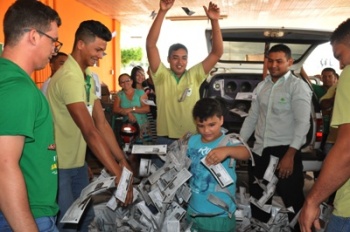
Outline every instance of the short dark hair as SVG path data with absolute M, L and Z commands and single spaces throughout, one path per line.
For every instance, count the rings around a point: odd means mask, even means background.
M 199 100 L 198 100 L 195 105 L 192 111 L 192 115 L 194 120 L 199 119 L 200 122 L 202 122 L 209 118 L 210 117 L 216 116 L 219 117 L 223 116 L 223 110 L 221 105 L 219 101 L 213 98 L 203 98 Z
M 75 34 L 75 36 L 74 47 L 75 47 L 78 41 L 81 40 L 85 42 L 90 42 L 94 41 L 96 37 L 98 37 L 108 42 L 111 41 L 112 37 L 111 31 L 103 24 L 101 22 L 93 20 L 88 20 L 81 22 Z
M 172 52 L 175 51 L 180 50 L 178 49 L 183 49 L 187 52 L 185 53 L 188 53 L 188 51 L 185 45 L 178 43 L 174 44 L 169 47 L 168 53 L 168 57 L 170 57 Z
M 67 54 L 62 52 L 58 52 L 57 54 L 51 57 L 50 62 L 51 63 L 55 62 L 56 61 L 58 57 L 63 56 L 67 57 L 68 55 Z
M 345 21 L 344 21 L 335 29 L 330 38 L 330 42 L 331 44 L 338 43 L 350 44 L 350 18 L 349 18 Z
M 11 46 L 16 45 L 20 38 L 25 33 L 24 29 L 34 29 L 39 30 L 43 32 L 48 32 L 51 28 L 51 23 L 56 21 L 58 28 L 61 24 L 61 20 L 58 14 L 55 10 L 44 4 L 39 1 L 33 0 L 17 0 L 9 7 L 5 14 L 3 24 L 4 29 L 5 45 L 9 45 Z
M 136 66 L 132 69 L 131 74 L 131 78 L 133 81 L 132 87 L 135 88 L 136 88 L 136 75 L 138 71 L 143 71 L 144 73 L 144 69 L 140 66 Z
M 269 54 L 275 52 L 281 52 L 285 53 L 287 59 L 290 59 L 292 56 L 291 50 L 287 45 L 281 44 L 277 44 L 273 46 L 269 49 L 269 50 L 267 54 Z
M 322 75 L 324 71 L 325 72 L 332 72 L 336 77 L 337 75 L 336 71 L 332 68 L 331 67 L 327 67 L 323 69 L 321 73 Z

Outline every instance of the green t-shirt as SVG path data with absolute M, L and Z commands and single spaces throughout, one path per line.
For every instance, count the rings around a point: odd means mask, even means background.
M 314 84 L 312 84 L 313 89 L 319 101 L 322 97 L 322 96 L 326 94 L 327 90 L 322 86 Z
M 350 101 L 350 91 L 349 93 L 350 85 L 350 65 L 347 65 L 341 73 L 337 87 L 337 91 L 334 105 L 332 118 L 331 125 L 333 127 L 338 127 L 339 125 L 346 124 L 350 123 L 350 107 L 348 106 Z M 350 217 L 350 179 L 342 185 L 340 189 L 338 189 L 334 202 L 334 206 L 335 208 L 333 213 L 337 216 L 344 217 Z
M 179 80 L 172 71 L 165 67 L 163 63 L 161 63 L 156 73 L 152 74 L 155 90 L 157 97 L 157 136 L 167 136 L 171 138 L 181 138 L 185 133 L 190 132 L 195 133 L 196 131 L 192 116 L 192 110 L 196 102 L 200 99 L 199 90 L 200 86 L 207 76 L 204 71 L 202 63 L 197 64 L 185 72 Z M 187 93 L 183 94 L 187 88 Z
M 68 104 L 83 102 L 87 105 L 87 86 L 84 79 L 84 74 L 79 65 L 71 55 L 68 55 L 68 58 L 64 64 L 53 76 L 49 84 L 47 95 L 53 113 L 55 132 L 55 138 L 58 160 L 58 165 L 59 169 L 67 169 L 81 167 L 85 164 L 85 160 L 86 147 L 87 145 L 79 128 L 74 121 L 67 108 Z M 91 77 L 90 82 L 91 85 L 90 90 L 89 103 L 91 108 L 92 108 L 96 99 L 98 99 L 94 92 L 95 88 L 93 79 Z M 92 75 L 88 69 L 85 71 L 87 75 Z
M 20 165 L 25 181 L 31 210 L 34 218 L 57 215 L 58 210 L 58 206 L 56 202 L 57 188 L 57 167 L 56 152 L 48 149 L 49 145 L 54 143 L 53 132 L 53 123 L 51 113 L 46 99 L 27 74 L 18 66 L 12 62 L 0 57 L 0 107 L 2 111 L 0 115 L 0 135 L 18 135 L 26 137 L 20 161 Z

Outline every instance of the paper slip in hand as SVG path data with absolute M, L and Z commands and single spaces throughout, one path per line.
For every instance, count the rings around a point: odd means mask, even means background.
M 223 188 L 233 183 L 233 180 L 224 167 L 221 163 L 214 165 L 207 165 L 206 161 L 205 160 L 206 157 L 203 157 L 201 160 L 202 163 L 208 168 L 220 185 Z
M 132 180 L 131 180 L 133 173 L 130 171 L 125 167 L 123 167 L 122 175 L 121 175 L 116 191 L 114 192 L 114 196 L 121 201 L 124 202 L 126 198 L 129 186 L 131 184 Z
M 167 145 L 140 145 L 134 144 L 132 148 L 132 154 L 150 154 L 165 155 L 167 152 Z
M 155 106 L 156 106 L 155 102 L 153 100 L 143 99 L 142 98 L 142 102 L 146 104 L 146 105 Z

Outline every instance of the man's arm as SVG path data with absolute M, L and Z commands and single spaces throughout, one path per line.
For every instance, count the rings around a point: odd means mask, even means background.
M 131 167 L 127 161 L 123 151 L 121 149 L 117 142 L 117 140 L 111 127 L 107 121 L 105 117 L 104 113 L 102 109 L 102 106 L 99 99 L 97 99 L 94 104 L 93 115 L 92 114 L 93 120 L 98 131 L 99 131 L 111 152 L 118 162 L 121 167 L 126 167 L 129 171 L 133 171 Z M 126 200 L 125 201 L 126 204 L 131 203 L 133 199 L 133 190 L 132 185 L 129 185 L 129 189 Z
M 259 114 L 259 110 L 258 93 L 258 89 L 260 89 L 263 87 L 259 87 L 264 84 L 261 82 L 260 82 L 253 92 L 253 97 L 249 111 L 248 115 L 245 119 L 239 133 L 241 138 L 243 139 L 246 143 L 255 130 L 256 125 L 258 120 Z
M 104 114 L 100 100 L 96 99 L 94 105 L 93 116 L 93 120 L 95 124 L 96 127 L 106 142 L 111 151 L 113 155 L 117 160 L 119 162 L 123 162 L 126 160 L 123 152 L 118 144 L 114 133 L 111 127 L 107 121 Z
M 223 161 L 228 157 L 233 158 L 239 160 L 248 160 L 250 157 L 250 153 L 246 146 L 238 145 L 240 146 L 224 146 L 215 148 L 210 151 L 206 157 L 206 162 L 210 165 L 215 165 L 222 162 Z
M 28 199 L 25 181 L 21 170 L 19 166 L 19 162 L 21 157 L 25 138 L 22 136 L 0 136 L 0 184 L 1 188 L 0 195 L 0 210 L 1 210 L 13 231 L 39 231 L 31 212 Z
M 173 5 L 175 1 L 176 0 L 160 0 L 160 8 L 156 16 L 148 34 L 146 41 L 146 47 L 147 55 L 149 63 L 149 66 L 153 74 L 157 70 L 159 66 L 161 61 L 160 58 L 159 51 L 156 44 L 158 40 L 162 24 L 164 19 L 167 12 Z
M 312 91 L 306 83 L 301 80 L 300 79 L 294 87 L 293 85 L 291 104 L 291 108 L 290 113 L 293 113 L 294 126 L 291 130 L 293 134 L 293 139 L 291 142 L 290 147 L 294 148 L 298 151 L 306 140 L 306 136 L 309 130 L 310 126 L 311 105 L 312 97 Z
M 220 10 L 215 3 L 210 2 L 208 7 L 207 9 L 204 5 L 203 7 L 207 16 L 210 19 L 212 28 L 212 49 L 209 54 L 202 62 L 203 68 L 205 72 L 205 73 L 209 73 L 210 71 L 215 65 L 223 54 L 223 42 L 221 30 L 219 25 L 220 11 Z
M 119 179 L 121 175 L 121 168 L 116 162 L 112 155 L 110 150 L 100 131 L 96 128 L 92 118 L 89 113 L 86 107 L 85 103 L 81 102 L 69 104 L 68 103 L 67 108 L 72 118 L 81 131 L 84 138 L 87 144 L 91 150 L 106 168 L 109 171 Z
M 313 223 L 319 226 L 318 218 L 319 214 L 319 205 L 328 197 L 346 182 L 350 177 L 350 171 L 349 167 L 350 163 L 350 144 L 348 140 L 350 133 L 350 123 L 340 125 L 338 129 L 338 134 L 336 142 L 328 154 L 325 159 L 319 176 L 317 180 L 313 186 L 308 194 L 301 212 L 299 219 L 300 226 L 303 232 L 311 232 L 311 228 Z
M 303 144 L 305 140 L 307 134 L 310 127 L 310 120 L 311 108 L 312 92 L 305 82 L 304 83 L 301 79 L 295 87 L 292 93 L 291 106 L 291 111 L 289 112 L 293 114 L 294 123 L 294 127 L 290 129 L 293 134 L 293 140 L 292 140 L 289 148 L 282 158 L 279 162 L 277 169 L 279 170 L 278 174 L 280 178 L 286 178 L 290 176 L 293 172 L 294 168 L 294 157 L 297 152 Z

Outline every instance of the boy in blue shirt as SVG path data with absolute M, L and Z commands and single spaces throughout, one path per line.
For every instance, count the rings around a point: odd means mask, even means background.
M 198 133 L 189 138 L 187 154 L 192 161 L 190 169 L 193 176 L 190 180 L 190 185 L 192 193 L 187 211 L 187 221 L 193 222 L 192 231 L 235 231 L 236 223 L 234 213 L 237 208 L 233 199 L 235 197 L 236 187 L 235 159 L 246 160 L 250 157 L 250 152 L 238 135 L 231 134 L 229 138 L 222 132 L 221 127 L 223 124 L 223 111 L 220 104 L 217 100 L 210 98 L 202 98 L 194 106 L 192 114 Z M 200 161 L 205 157 L 206 165 L 216 165 L 221 163 L 234 182 L 222 188 L 214 176 L 206 166 Z M 223 207 L 217 207 L 215 200 L 208 200 L 213 198 L 224 202 L 227 206 Z

